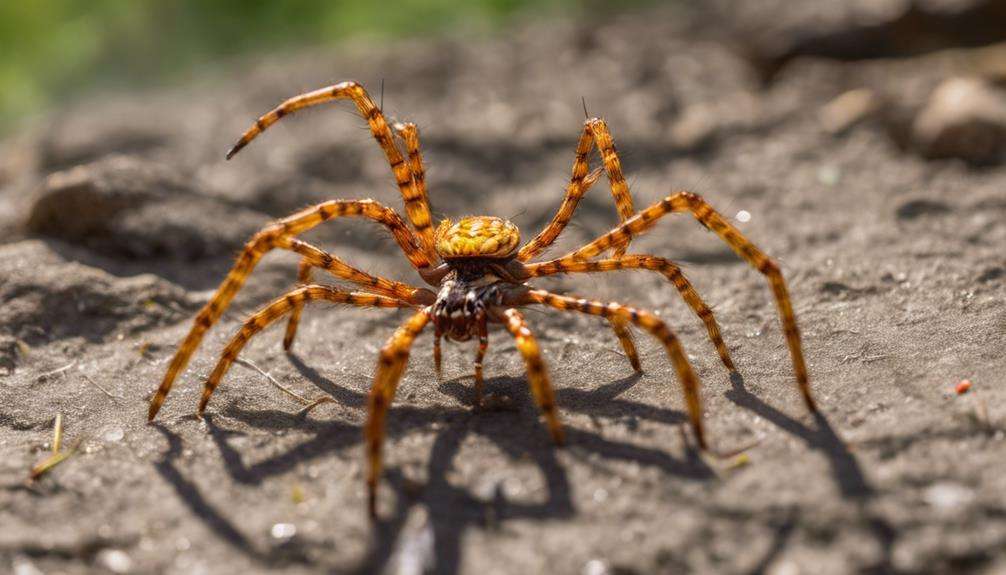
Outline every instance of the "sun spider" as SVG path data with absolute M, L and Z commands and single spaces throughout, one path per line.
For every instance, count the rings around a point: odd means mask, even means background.
M 559 274 L 641 269 L 662 273 L 705 325 L 724 365 L 735 370 L 713 314 L 674 262 L 652 255 L 624 255 L 632 239 L 651 228 L 665 214 L 688 212 L 727 243 L 741 258 L 767 277 L 776 300 L 799 388 L 809 410 L 815 411 L 791 300 L 778 266 L 697 195 L 679 191 L 636 213 L 607 125 L 599 118 L 587 119 L 578 143 L 571 177 L 561 206 L 545 229 L 521 247 L 518 227 L 500 218 L 479 216 L 443 221 L 434 229 L 428 204 L 424 168 L 416 125 L 409 123 L 390 124 L 359 83 L 345 82 L 291 98 L 259 118 L 227 154 L 228 159 L 281 118 L 300 109 L 335 100 L 352 99 L 388 159 L 401 193 L 412 230 L 395 211 L 372 200 L 329 200 L 270 224 L 252 237 L 211 300 L 202 308 L 174 356 L 149 407 L 148 419 L 154 419 L 178 374 L 183 370 L 208 329 L 218 320 L 264 253 L 276 248 L 300 254 L 299 287 L 278 298 L 247 319 L 236 336 L 230 341 L 205 384 L 197 412 L 202 415 L 215 388 L 250 338 L 281 317 L 290 316 L 283 344 L 288 351 L 292 346 L 303 306 L 308 302 L 325 301 L 366 307 L 411 308 L 417 310 L 382 347 L 368 403 L 369 414 L 366 426 L 368 510 L 374 516 L 386 415 L 416 338 L 431 321 L 435 330 L 434 359 L 438 375 L 441 367 L 441 338 L 463 341 L 478 337 L 475 365 L 476 406 L 482 403 L 483 376 L 482 363 L 488 344 L 487 323 L 501 323 L 509 331 L 525 361 L 530 387 L 556 443 L 564 442 L 553 391 L 538 345 L 518 307 L 535 304 L 607 318 L 635 371 L 642 370 L 628 327 L 630 323 L 650 333 L 664 345 L 681 383 L 697 445 L 705 449 L 698 381 L 674 332 L 653 313 L 623 305 L 567 297 L 531 287 L 525 282 L 531 278 Z M 351 216 L 368 218 L 386 227 L 424 281 L 437 288 L 437 292 L 364 273 L 296 236 L 330 219 Z M 525 263 L 553 243 L 570 220 L 581 198 L 600 176 L 602 170 L 589 171 L 588 156 L 595 146 L 600 153 L 622 223 L 617 227 L 564 256 L 540 263 Z M 313 268 L 321 268 L 336 277 L 361 286 L 361 292 L 348 292 L 331 286 L 310 283 Z M 408 158 L 403 157 L 394 140 L 396 134 L 404 143 Z

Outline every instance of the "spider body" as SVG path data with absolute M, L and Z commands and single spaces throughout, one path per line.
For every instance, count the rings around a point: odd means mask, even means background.
M 446 261 L 464 258 L 499 259 L 508 259 L 515 255 L 520 242 L 520 234 L 517 226 L 510 222 L 497 217 L 487 216 L 468 216 L 455 223 L 448 219 L 441 222 L 435 234 L 437 254 Z
M 466 341 L 479 334 L 485 323 L 491 319 L 488 314 L 495 307 L 502 305 L 505 291 L 515 284 L 500 280 L 487 267 L 477 262 L 467 262 L 462 266 L 452 268 L 443 281 L 436 300 L 432 307 L 433 321 L 437 332 L 454 341 Z
M 298 286 L 274 300 L 247 319 L 225 349 L 205 383 L 197 413 L 202 414 L 216 388 L 249 339 L 283 317 L 288 319 L 283 348 L 291 350 L 304 306 L 319 301 L 373 308 L 409 308 L 414 311 L 381 349 L 368 402 L 368 416 L 364 431 L 368 466 L 366 474 L 369 512 L 376 515 L 376 492 L 381 469 L 386 417 L 415 340 L 430 323 L 435 333 L 433 353 L 437 374 L 441 373 L 441 338 L 459 341 L 478 339 L 475 361 L 475 406 L 482 404 L 483 359 L 488 348 L 488 322 L 503 324 L 523 358 L 531 391 L 557 444 L 564 442 L 554 394 L 539 345 L 518 308 L 535 305 L 603 318 L 609 323 L 633 369 L 642 370 L 629 328 L 631 324 L 655 338 L 664 348 L 681 385 L 690 424 L 699 447 L 706 448 L 699 383 L 678 338 L 664 320 L 645 310 L 620 304 L 565 296 L 532 287 L 529 279 L 567 273 L 600 273 L 619 270 L 647 270 L 663 275 L 704 325 L 725 367 L 735 369 L 712 312 L 674 262 L 654 255 L 625 254 L 632 240 L 669 214 L 687 213 L 729 245 L 737 255 L 765 277 L 775 299 L 800 392 L 809 410 L 816 411 L 790 296 L 778 266 L 699 196 L 688 192 L 676 192 L 637 213 L 606 123 L 598 118 L 587 119 L 581 133 L 565 198 L 548 226 L 522 246 L 519 229 L 512 223 L 496 217 L 471 216 L 434 225 L 427 198 L 425 173 L 416 126 L 408 123 L 390 125 L 364 89 L 357 82 L 345 82 L 291 98 L 256 120 L 227 155 L 229 159 L 275 122 L 300 109 L 339 99 L 352 100 L 386 156 L 402 196 L 408 223 L 395 211 L 372 200 L 330 200 L 267 225 L 248 242 L 212 298 L 203 306 L 171 361 L 150 404 L 148 419 L 154 418 L 207 331 L 219 319 L 260 260 L 268 251 L 278 249 L 299 254 Z M 323 223 L 343 217 L 365 218 L 383 226 L 390 232 L 418 275 L 437 291 L 367 274 L 297 236 Z M 530 262 L 556 240 L 573 215 L 581 198 L 598 179 L 602 170 L 589 171 L 590 152 L 598 149 L 621 222 L 617 227 L 561 257 L 541 262 Z M 321 270 L 341 280 L 361 286 L 354 292 L 311 281 L 314 270 Z

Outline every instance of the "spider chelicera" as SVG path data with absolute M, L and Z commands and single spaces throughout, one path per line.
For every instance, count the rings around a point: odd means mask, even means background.
M 281 317 L 289 316 L 283 346 L 290 350 L 304 304 L 321 301 L 368 307 L 416 309 L 382 348 L 368 402 L 369 415 L 366 423 L 368 510 L 374 516 L 386 416 L 416 337 L 432 322 L 435 334 L 434 361 L 439 375 L 442 337 L 457 341 L 478 339 L 475 367 L 476 406 L 481 404 L 483 384 L 482 361 L 488 346 L 487 323 L 501 323 L 512 336 L 525 361 L 530 387 L 556 443 L 564 442 L 552 386 L 537 342 L 518 307 L 536 304 L 607 318 L 634 370 L 642 370 L 628 327 L 630 323 L 650 333 L 663 344 L 682 385 L 689 418 L 698 446 L 705 448 L 698 380 L 673 330 L 654 313 L 627 306 L 559 295 L 528 285 L 528 279 L 549 275 L 639 269 L 655 271 L 666 277 L 705 325 L 723 363 L 731 372 L 735 369 L 712 312 L 673 261 L 650 255 L 625 255 L 631 240 L 651 228 L 664 215 L 686 211 L 730 246 L 743 259 L 767 277 L 778 307 L 799 388 L 808 408 L 816 412 L 791 301 L 779 267 L 698 195 L 679 191 L 636 213 L 609 130 L 601 118 L 587 119 L 578 143 L 571 177 L 561 206 L 545 229 L 521 247 L 518 227 L 498 217 L 477 216 L 442 221 L 434 228 L 428 204 L 424 168 L 416 125 L 409 123 L 390 124 L 361 85 L 355 82 L 345 82 L 294 97 L 259 118 L 227 154 L 228 159 L 281 118 L 298 110 L 335 100 L 351 98 L 387 157 L 402 195 L 411 229 L 395 211 L 372 200 L 332 200 L 310 207 L 267 226 L 250 239 L 215 294 L 196 316 L 193 325 L 174 356 L 149 407 L 149 420 L 156 416 L 178 374 L 184 369 L 208 329 L 218 320 L 264 253 L 276 248 L 300 254 L 298 286 L 250 316 L 226 348 L 205 384 L 198 410 L 201 416 L 215 388 L 250 338 Z M 349 216 L 366 218 L 386 226 L 417 272 L 437 292 L 368 274 L 296 237 L 327 220 Z M 538 263 L 526 263 L 554 242 L 571 218 L 580 200 L 603 170 L 589 171 L 588 157 L 595 146 L 599 150 L 621 221 L 617 227 L 562 257 Z M 359 293 L 310 282 L 313 268 L 320 268 L 340 279 L 361 286 Z M 408 156 L 404 158 L 395 141 L 396 134 L 404 144 Z

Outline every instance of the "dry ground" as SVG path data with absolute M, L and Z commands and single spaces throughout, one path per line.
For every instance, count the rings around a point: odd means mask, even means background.
M 547 24 L 522 26 L 499 38 L 425 41 L 382 47 L 362 45 L 227 64 L 181 88 L 93 98 L 60 111 L 3 143 L 0 179 L 0 569 L 71 573 L 107 570 L 174 573 L 320 572 L 607 573 L 1006 572 L 1006 286 L 1006 169 L 922 158 L 903 131 L 939 81 L 960 72 L 961 59 L 941 53 L 855 62 L 809 57 L 775 61 L 770 76 L 743 52 L 698 31 L 695 16 L 656 12 L 595 25 Z M 222 153 L 256 116 L 289 95 L 352 77 L 376 90 L 383 77 L 388 113 L 418 122 L 423 131 L 433 208 L 439 214 L 489 213 L 513 218 L 530 237 L 557 209 L 582 123 L 581 98 L 611 126 L 640 208 L 682 187 L 701 193 L 725 214 L 750 213 L 740 229 L 782 263 L 797 309 L 821 416 L 808 416 L 795 390 L 789 359 L 765 281 L 688 217 L 668 218 L 633 249 L 678 259 L 715 311 L 741 374 L 730 377 L 696 320 L 661 276 L 643 273 L 539 282 L 550 288 L 655 308 L 677 328 L 702 379 L 711 441 L 722 451 L 754 444 L 742 457 L 715 458 L 691 447 L 674 372 L 656 342 L 638 334 L 646 374 L 635 377 L 603 323 L 556 312 L 527 313 L 544 346 L 569 439 L 567 448 L 553 448 L 526 390 L 520 358 L 506 332 L 493 332 L 487 366 L 490 390 L 511 397 L 515 409 L 475 414 L 471 407 L 471 345 L 448 345 L 444 381 L 433 376 L 430 337 L 420 338 L 391 415 L 379 523 L 366 519 L 360 424 L 377 351 L 405 314 L 320 307 L 307 315 L 292 356 L 280 349 L 281 327 L 261 335 L 242 354 L 300 393 L 337 399 L 305 417 L 258 373 L 236 365 L 214 398 L 205 422 L 192 418 L 202 380 L 244 315 L 294 283 L 296 258 L 270 254 L 203 346 L 152 426 L 145 421 L 146 404 L 192 317 L 226 272 L 240 243 L 269 220 L 321 199 L 372 197 L 400 207 L 391 176 L 363 124 L 346 104 L 285 121 L 226 164 Z M 335 222 L 309 235 L 352 263 L 408 281 L 419 281 L 389 239 L 365 224 Z M 553 255 L 601 233 L 617 219 L 610 195 L 601 183 L 591 191 Z M 884 102 L 879 111 L 835 135 L 822 127 L 820 108 L 847 90 L 866 87 Z M 55 414 L 63 414 L 74 455 L 34 485 L 25 485 L 28 468 L 46 456 Z M 952 391 L 963 377 L 975 383 L 966 396 Z

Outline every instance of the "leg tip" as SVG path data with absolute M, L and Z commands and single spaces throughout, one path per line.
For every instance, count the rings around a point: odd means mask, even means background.
M 696 426 L 694 429 L 694 433 L 699 449 L 703 451 L 709 451 L 709 447 L 705 437 L 704 429 L 700 426 Z
M 247 145 L 247 142 L 243 139 L 237 142 L 227 153 L 225 157 L 226 160 L 230 160 L 242 149 Z
M 553 440 L 556 445 L 560 447 L 564 446 L 566 442 L 564 431 L 560 428 L 556 428 L 552 430 L 552 434 Z
M 811 395 L 806 395 L 804 399 L 808 409 L 810 413 L 815 414 L 820 413 L 816 402 Z

